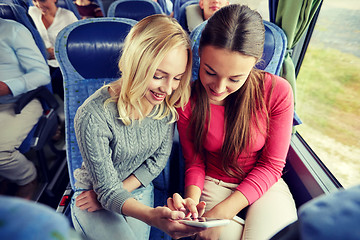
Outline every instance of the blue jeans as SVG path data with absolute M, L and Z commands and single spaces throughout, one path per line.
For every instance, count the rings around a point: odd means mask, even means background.
M 75 199 L 83 190 L 79 190 L 74 193 L 71 202 L 71 212 L 73 224 L 76 231 L 81 232 L 87 239 L 98 240 L 111 240 L 115 239 L 122 240 L 148 240 L 150 233 L 150 226 L 143 222 L 137 219 L 117 213 L 106 210 L 105 209 L 93 212 L 89 212 L 81 209 L 75 206 Z M 154 196 L 153 185 L 151 184 L 145 188 L 141 187 L 132 192 L 136 200 L 137 200 L 145 205 L 153 207 L 154 201 Z

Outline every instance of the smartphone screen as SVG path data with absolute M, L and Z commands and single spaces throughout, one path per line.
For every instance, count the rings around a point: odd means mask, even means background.
M 190 226 L 207 228 L 211 227 L 215 227 L 222 226 L 226 225 L 230 223 L 230 220 L 228 219 L 220 219 L 212 218 L 200 217 L 200 218 L 193 219 L 195 218 L 186 218 L 179 220 L 178 221 Z

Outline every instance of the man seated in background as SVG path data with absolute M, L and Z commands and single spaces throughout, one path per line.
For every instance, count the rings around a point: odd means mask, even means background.
M 5 34 L 0 34 L 0 73 L 0 120 L 1 124 L 0 131 L 0 182 L 0 194 L 6 193 L 6 181 L 15 182 L 19 186 L 16 193 L 17 196 L 30 199 L 37 186 L 37 172 L 33 162 L 29 161 L 18 149 L 21 144 L 42 115 L 43 109 L 38 99 L 33 100 L 23 108 L 20 114 L 15 114 L 14 109 L 15 103 L 23 94 L 42 86 L 50 83 L 50 78 L 49 69 L 45 60 L 34 40 L 31 34 L 26 27 L 17 22 L 0 18 L 0 32 Z
M 229 5 L 229 1 L 225 0 L 200 0 L 198 4 L 193 4 L 186 7 L 186 17 L 188 28 L 188 29 L 191 33 L 195 27 L 202 23 L 204 21 L 208 19 L 217 11 L 221 8 L 225 6 Z

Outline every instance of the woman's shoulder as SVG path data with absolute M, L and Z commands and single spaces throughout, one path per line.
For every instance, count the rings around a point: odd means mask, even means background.
M 268 91 L 277 92 L 287 92 L 291 91 L 291 86 L 287 80 L 277 75 L 272 74 L 267 72 L 265 72 L 264 82 L 265 86 L 265 90 L 268 92 Z
M 95 111 L 101 111 L 102 108 L 105 104 L 105 102 L 110 96 L 108 92 L 106 87 L 103 87 L 94 92 L 94 93 L 87 98 L 79 108 L 80 110 L 84 110 L 85 109 L 87 111 Z
M 268 101 L 270 101 L 271 105 L 277 105 L 277 103 L 289 103 L 293 102 L 293 92 L 291 86 L 287 80 L 279 76 L 273 74 L 267 73 L 265 73 L 265 77 L 264 81 L 265 87 L 265 96 Z

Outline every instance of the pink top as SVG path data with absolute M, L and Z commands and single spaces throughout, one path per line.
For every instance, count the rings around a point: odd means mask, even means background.
M 269 134 L 267 137 L 262 134 L 265 130 L 265 121 L 258 121 L 263 131 L 256 131 L 254 139 L 254 143 L 249 147 L 250 154 L 246 153 L 239 154 L 238 162 L 247 175 L 240 183 L 238 179 L 227 176 L 220 166 L 220 154 L 225 134 L 224 127 L 224 111 L 225 107 L 211 104 L 210 128 L 205 140 L 205 148 L 206 152 L 205 157 L 198 156 L 193 161 L 194 151 L 193 144 L 187 135 L 187 129 L 191 115 L 191 101 L 186 105 L 184 111 L 180 108 L 178 109 L 179 117 L 177 124 L 185 162 L 185 187 L 191 185 L 195 185 L 202 189 L 204 184 L 205 175 L 230 183 L 239 183 L 237 189 L 244 195 L 251 204 L 263 195 L 281 176 L 290 142 L 292 128 L 294 105 L 291 87 L 286 80 L 278 76 L 266 73 L 265 78 L 265 99 L 269 107 L 268 111 L 270 115 L 269 123 L 270 129 Z M 271 82 L 271 75 L 274 79 L 274 87 L 271 94 L 272 80 Z M 257 154 L 262 150 L 261 155 Z

